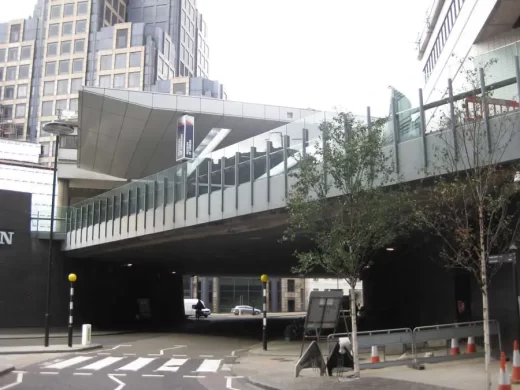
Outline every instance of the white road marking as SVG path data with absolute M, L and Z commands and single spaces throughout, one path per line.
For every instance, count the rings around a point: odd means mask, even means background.
M 10 384 L 8 384 L 2 387 L 0 387 L 0 390 L 6 390 L 10 388 L 14 387 L 21 383 L 22 383 L 24 374 L 20 372 L 21 373 L 17 373 L 17 376 L 16 381 Z
M 126 365 L 122 367 L 117 369 L 117 371 L 136 371 L 142 368 L 150 363 L 156 359 L 157 358 L 142 358 L 140 357 Z
M 196 376 L 187 375 L 182 376 L 185 378 L 205 378 L 205 376 L 200 376 L 194 375 Z M 1 388 L 0 390 L 2 390 Z
M 128 374 L 124 374 L 112 373 L 114 374 L 109 374 L 109 375 L 117 377 L 124 377 Z
M 129 356 L 136 356 L 136 353 L 125 353 L 122 355 Z
M 196 371 L 197 372 L 217 372 L 219 368 L 221 363 L 221 359 L 215 360 L 206 359 L 203 362 Z
M 144 374 L 141 376 L 146 377 L 164 377 L 164 375 L 156 374 Z
M 96 371 L 115 363 L 125 358 L 121 357 L 108 357 L 101 360 L 91 364 L 84 367 L 78 368 L 81 370 L 96 370 Z
M 187 355 L 174 355 L 176 354 L 172 355 L 172 357 L 187 357 Z
M 40 372 L 40 374 L 45 375 L 56 375 L 59 373 L 57 372 Z
M 115 389 L 113 390 L 121 390 L 125 385 L 125 383 L 116 378 L 113 374 L 112 375 L 108 375 L 108 377 L 120 385 Z
M 230 390 L 239 390 L 233 387 L 232 386 L 232 382 L 233 378 L 229 377 L 227 377 L 226 382 L 226 388 Z
M 162 356 L 164 355 L 164 351 L 169 350 L 184 348 L 187 346 L 185 345 L 177 345 L 169 348 L 161 349 L 159 354 L 148 354 L 148 356 Z
M 221 367 L 221 371 L 231 371 L 231 365 L 229 364 L 223 364 L 222 369 Z
M 49 365 L 44 368 L 51 369 L 61 369 L 69 367 L 78 364 L 82 363 L 88 360 L 92 359 L 93 358 L 89 356 L 79 356 L 69 359 L 50 365 Z
M 157 369 L 155 371 L 177 372 L 180 367 L 181 366 L 186 363 L 187 359 L 179 359 L 173 358 L 167 361 L 167 362 Z
M 99 354 L 103 352 L 104 351 L 108 351 L 115 350 L 121 347 L 132 347 L 132 345 L 125 344 L 121 344 L 116 346 L 115 346 L 112 348 L 103 349 L 99 351 L 97 351 L 95 350 L 90 353 L 95 353 Z
M 96 354 L 100 355 L 110 355 L 110 353 L 106 352 L 101 352 Z
M 90 376 L 93 374 L 91 373 L 73 373 L 73 375 L 80 376 Z
M 241 376 L 226 376 L 223 378 L 229 379 L 227 378 L 236 379 L 241 379 L 245 377 Z
M 199 357 L 206 358 L 212 358 L 215 356 L 213 355 L 199 355 Z
M 19 373 L 24 374 L 28 372 L 26 371 L 25 371 L 13 370 L 12 373 L 16 373 L 17 374 Z

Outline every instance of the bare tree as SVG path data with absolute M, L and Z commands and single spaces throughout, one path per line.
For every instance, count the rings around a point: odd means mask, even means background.
M 498 267 L 489 263 L 490 256 L 507 252 L 514 238 L 517 226 L 517 208 L 511 208 L 515 191 L 513 183 L 516 167 L 505 162 L 510 158 L 511 143 L 518 128 L 517 113 L 500 113 L 489 108 L 508 107 L 511 101 L 493 99 L 493 92 L 481 87 L 487 70 L 496 61 L 490 61 L 482 68 L 463 71 L 472 91 L 461 106 L 457 105 L 449 116 L 439 118 L 442 128 L 451 129 L 456 127 L 456 131 L 443 130 L 432 136 L 435 144 L 432 167 L 428 171 L 428 176 L 434 176 L 435 183 L 422 189 L 427 195 L 425 200 L 417 203 L 416 214 L 419 220 L 439 238 L 442 244 L 440 258 L 447 267 L 466 270 L 473 275 L 481 291 L 484 327 L 485 368 L 487 373 L 488 389 L 490 385 L 489 364 L 490 360 L 489 305 L 488 291 L 490 280 Z M 489 114 L 497 114 L 493 119 L 489 119 Z

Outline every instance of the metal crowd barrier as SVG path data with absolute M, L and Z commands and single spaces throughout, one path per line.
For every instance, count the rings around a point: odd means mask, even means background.
M 417 368 L 417 364 L 418 360 L 431 362 L 438 361 L 443 361 L 457 358 L 457 356 L 446 355 L 427 358 L 418 358 L 418 344 L 433 340 L 442 340 L 461 339 L 471 337 L 483 337 L 483 321 L 473 321 L 471 322 L 456 323 L 417 327 L 412 330 L 411 328 L 400 328 L 358 332 L 358 350 L 375 346 L 382 349 L 384 353 L 384 358 L 383 362 L 361 364 L 362 368 L 376 368 L 394 365 L 403 365 L 413 361 L 412 367 Z M 392 361 L 386 361 L 386 346 L 394 344 L 403 344 L 403 354 L 405 351 L 405 346 L 410 344 L 412 352 L 411 358 Z M 351 332 L 344 333 L 334 333 L 327 336 L 327 341 L 328 359 L 330 358 L 332 350 L 341 337 L 351 337 Z M 497 336 L 499 349 L 502 350 L 500 329 L 499 322 L 495 320 L 489 320 L 490 336 Z M 466 358 L 479 356 L 478 352 L 477 354 L 464 354 L 458 355 L 458 358 Z
M 468 322 L 445 324 L 418 327 L 414 328 L 413 333 L 415 347 L 414 350 L 414 361 L 418 360 L 417 352 L 419 343 L 434 340 L 443 340 L 458 339 L 472 337 L 482 337 L 484 332 L 483 327 L 484 321 L 471 321 L 473 322 Z M 499 350 L 502 350 L 500 329 L 499 322 L 495 320 L 489 320 L 490 336 L 497 336 L 498 340 Z M 438 357 L 434 358 L 420 358 L 423 360 L 427 360 L 431 361 L 436 360 L 443 360 L 447 357 Z

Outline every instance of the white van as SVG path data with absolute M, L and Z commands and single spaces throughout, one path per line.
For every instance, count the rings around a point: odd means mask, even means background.
M 195 309 L 192 307 L 197 304 L 198 300 L 199 299 L 184 299 L 184 305 L 185 317 L 187 318 L 191 316 L 195 316 Z M 204 306 L 202 310 L 202 312 L 203 316 L 207 318 L 211 313 L 209 309 L 205 307 L 205 305 L 203 301 L 201 301 Z

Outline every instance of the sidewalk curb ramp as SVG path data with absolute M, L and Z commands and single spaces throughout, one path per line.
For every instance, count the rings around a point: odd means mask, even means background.
M 93 344 L 88 346 L 82 347 L 74 347 L 70 348 L 67 346 L 58 349 L 55 347 L 50 347 L 34 346 L 33 349 L 26 349 L 22 350 L 15 347 L 3 347 L 0 351 L 0 355 L 12 355 L 33 354 L 56 353 L 67 353 L 87 351 L 98 349 L 104 347 L 100 344 Z

